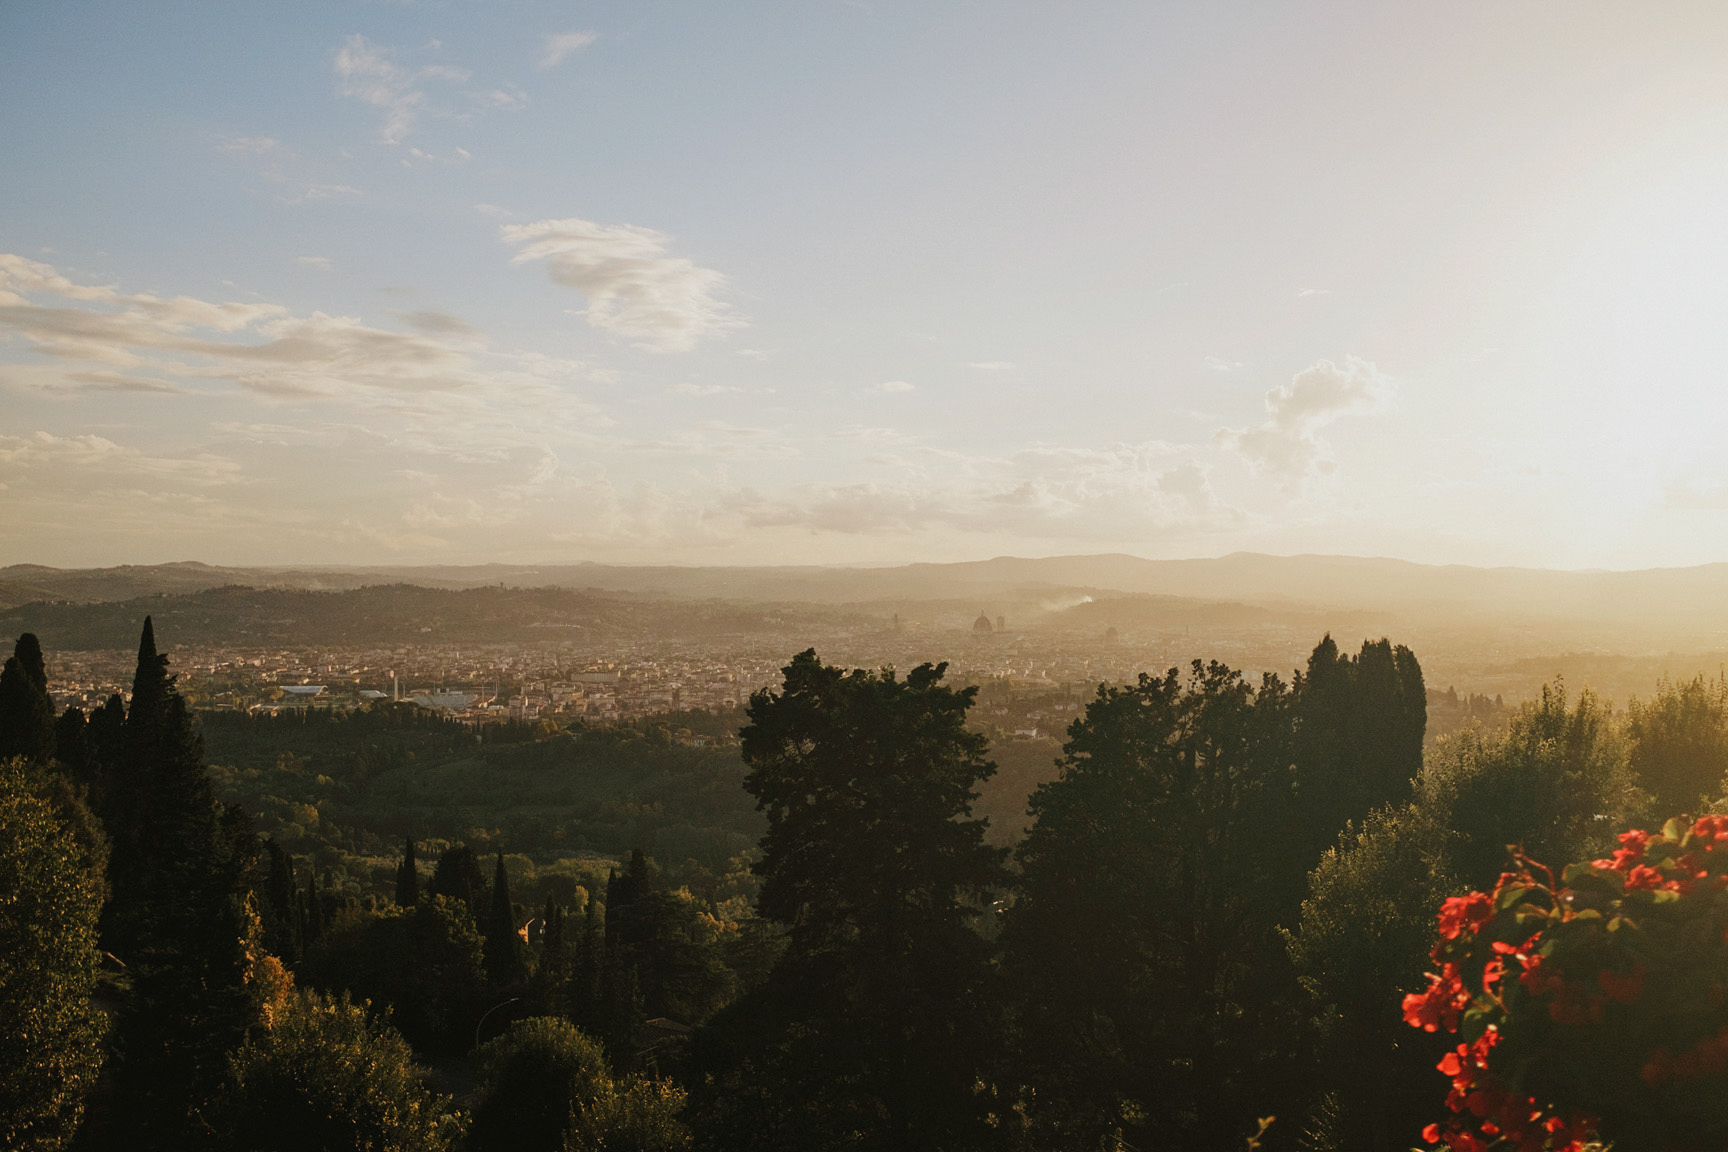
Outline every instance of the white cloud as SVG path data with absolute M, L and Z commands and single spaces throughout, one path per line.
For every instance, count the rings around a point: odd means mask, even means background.
M 1178 446 L 1156 441 L 1138 445 L 1120 444 L 1101 449 L 1029 448 L 1002 459 L 971 459 L 946 477 L 931 476 L 900 458 L 883 463 L 900 465 L 902 477 L 849 484 L 810 484 L 773 498 L 748 489 L 733 489 L 718 500 L 714 514 L 735 516 L 746 528 L 790 528 L 849 535 L 911 534 L 935 530 L 1044 539 L 1108 541 L 1168 539 L 1240 522 L 1243 514 L 1217 500 L 1204 467 Z
M 715 294 L 727 283 L 722 273 L 699 267 L 688 259 L 667 255 L 667 234 L 630 225 L 603 225 L 577 217 L 502 227 L 503 241 L 517 248 L 512 264 L 544 260 L 553 281 L 582 291 L 589 304 L 582 314 L 594 328 L 619 334 L 644 349 L 661 352 L 687 351 L 700 341 L 745 325 Z
M 398 144 L 407 135 L 426 103 L 427 96 L 418 86 L 412 73 L 395 63 L 384 50 L 371 43 L 363 36 L 357 34 L 349 37 L 337 51 L 334 67 L 340 80 L 339 93 L 382 109 L 385 115 L 380 131 L 385 143 Z
M 337 50 L 333 61 L 340 94 L 375 107 L 384 114 L 379 137 L 388 145 L 402 145 L 421 117 L 428 114 L 460 120 L 470 119 L 475 114 L 495 110 L 517 110 L 527 105 L 527 95 L 514 86 L 492 87 L 467 87 L 473 73 L 468 69 L 446 64 L 433 64 L 411 69 L 398 61 L 398 51 L 375 44 L 360 34 L 349 36 Z M 436 97 L 427 82 L 444 86 L 444 92 L 455 87 L 454 99 Z M 419 159 L 451 159 L 413 148 L 409 153 Z M 456 148 L 457 162 L 468 158 L 464 151 Z
M 902 380 L 888 380 L 873 386 L 872 391 L 883 393 L 906 393 L 916 390 L 916 386 L 910 382 Z
M 51 482 L 60 470 L 67 470 L 86 481 L 96 473 L 144 475 L 185 481 L 197 485 L 222 485 L 239 479 L 241 468 L 235 461 L 209 453 L 174 456 L 151 456 L 97 435 L 58 436 L 39 430 L 25 436 L 0 435 L 0 465 L 16 480 L 21 472 L 47 470 Z
M 323 256 L 298 256 L 295 262 L 327 271 L 333 269 L 333 262 L 331 258 Z
M 400 416 L 414 428 L 436 431 L 451 442 L 515 444 L 547 425 L 589 426 L 593 409 L 570 393 L 569 383 L 594 377 L 593 370 L 577 362 L 535 355 L 485 352 L 485 335 L 457 317 L 429 310 L 399 313 L 408 331 L 383 329 L 354 318 L 316 312 L 301 317 L 276 304 L 213 303 L 188 297 L 165 298 L 74 282 L 50 266 L 0 252 L 0 333 L 14 332 L 52 360 L 76 364 L 76 369 L 30 369 L 38 387 L 166 392 L 238 389 L 278 400 L 333 401 Z
M 1296 293 L 1298 299 L 1330 295 L 1331 291 L 1327 289 L 1312 287 L 1299 289 Z
M 1226 360 L 1215 356 L 1209 356 L 1204 358 L 1204 365 L 1208 370 L 1224 373 L 1230 372 L 1243 366 L 1242 362 Z
M 974 370 L 996 372 L 1012 370 L 1017 366 L 1011 362 L 1003 361 L 984 361 L 968 363 L 968 367 Z
M 568 55 L 594 43 L 598 35 L 590 30 L 548 35 L 543 43 L 539 66 L 544 69 L 557 67 Z
M 1223 428 L 1216 434 L 1219 444 L 1236 450 L 1256 471 L 1277 476 L 1291 484 L 1335 470 L 1329 446 L 1317 432 L 1345 414 L 1376 410 L 1390 401 L 1394 385 L 1371 363 L 1350 355 L 1342 366 L 1324 358 L 1295 375 L 1289 384 L 1269 390 L 1264 397 L 1268 420 L 1252 428 Z

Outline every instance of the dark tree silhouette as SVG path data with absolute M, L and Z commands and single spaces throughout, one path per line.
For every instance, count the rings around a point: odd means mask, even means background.
M 1103 688 L 1071 730 L 1058 780 L 1040 786 L 1029 804 L 1036 822 L 1016 854 L 1022 871 L 1002 936 L 1007 972 L 1018 1009 L 1020 1071 L 1036 1092 L 1027 1113 L 1040 1140 L 1062 1147 L 1240 1148 L 1259 1116 L 1281 1111 L 1299 1093 L 1297 988 L 1278 928 L 1282 872 L 1293 866 L 1286 829 L 1290 793 L 1288 691 L 1276 677 L 1266 676 L 1257 690 L 1231 668 L 1195 661 L 1186 678 L 1175 669 L 1124 688 Z
M 405 839 L 403 859 L 397 870 L 395 890 L 395 902 L 401 907 L 412 907 L 419 899 L 419 883 L 415 843 L 410 837 Z
M 725 1011 L 701 1042 L 696 1063 L 706 1085 L 695 1108 L 707 1121 L 702 1139 L 715 1148 L 961 1149 L 990 1142 L 977 1076 L 991 1049 L 988 946 L 969 926 L 981 897 L 1003 881 L 1003 851 L 984 844 L 985 822 L 969 817 L 976 784 L 992 773 L 984 739 L 964 726 L 976 690 L 943 686 L 944 666 L 922 665 L 906 676 L 829 667 L 807 650 L 785 667 L 782 691 L 755 693 L 741 737 L 749 790 L 769 819 L 757 872 L 763 878 L 758 911 L 789 928 L 789 947 L 763 987 Z
M 16 640 L 13 654 L 0 669 L 0 760 L 21 757 L 35 764 L 46 764 L 55 754 L 56 719 L 52 699 L 48 691 L 44 657 L 36 635 L 26 632 Z

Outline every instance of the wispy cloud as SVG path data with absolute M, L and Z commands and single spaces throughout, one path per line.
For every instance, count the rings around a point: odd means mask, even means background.
M 50 359 L 70 368 L 40 380 L 35 387 L 191 393 L 236 388 L 270 400 L 335 402 L 398 415 L 417 428 L 434 429 L 451 444 L 517 443 L 554 423 L 569 427 L 585 422 L 593 409 L 569 393 L 569 382 L 595 376 L 585 364 L 530 354 L 487 353 L 484 335 L 459 318 L 431 310 L 398 314 L 408 331 L 380 328 L 357 319 L 318 312 L 300 316 L 271 303 L 215 303 L 185 296 L 163 297 L 75 282 L 52 267 L 14 254 L 0 254 L 0 332 L 17 334 Z
M 328 271 L 334 267 L 334 262 L 330 257 L 302 255 L 296 258 L 297 263 Z
M 1288 384 L 1269 390 L 1264 398 L 1268 420 L 1252 428 L 1223 428 L 1216 434 L 1219 443 L 1238 452 L 1255 469 L 1293 484 L 1335 470 L 1329 446 L 1317 433 L 1345 414 L 1375 410 L 1388 402 L 1393 394 L 1393 383 L 1371 363 L 1350 355 L 1342 366 L 1324 358 L 1295 375 Z
M 723 274 L 667 253 L 671 237 L 664 233 L 630 225 L 604 225 L 576 217 L 502 227 L 503 241 L 516 248 L 512 264 L 545 260 L 550 277 L 557 283 L 577 289 L 587 298 L 588 308 L 581 313 L 594 328 L 618 334 L 642 348 L 659 352 L 687 351 L 701 341 L 745 325 L 717 295 L 727 282 Z
M 906 393 L 916 390 L 916 384 L 903 380 L 888 380 L 875 385 L 869 390 L 880 393 Z
M 483 111 L 518 109 L 527 105 L 527 95 L 513 86 L 473 86 L 471 70 L 442 63 L 410 68 L 399 62 L 400 51 L 371 42 L 359 33 L 347 38 L 336 50 L 333 66 L 338 80 L 338 93 L 381 110 L 380 140 L 389 145 L 402 145 L 421 117 L 429 114 L 465 120 Z M 424 159 L 449 159 L 415 149 L 411 154 Z
M 556 67 L 571 54 L 592 44 L 598 38 L 594 31 L 577 31 L 549 35 L 544 38 L 538 66 L 545 70 Z

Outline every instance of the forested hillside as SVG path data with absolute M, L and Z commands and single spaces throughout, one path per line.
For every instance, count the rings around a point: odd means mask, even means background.
M 898 672 L 834 667 L 807 650 L 740 715 L 692 714 L 624 725 L 462 724 L 405 704 L 264 715 L 189 712 L 146 619 L 130 698 L 54 715 L 38 637 L 22 635 L 0 678 L 0 1000 L 0 1017 L 25 1022 L 0 1041 L 0 1144 L 29 1148 L 394 1149 L 1332 1149 L 1377 1152 L 1516 1134 L 1519 1149 L 1576 1148 L 1598 1135 L 1632 1151 L 1693 1147 L 1677 1092 L 1716 1092 L 1728 1066 L 1708 1054 L 1724 1008 L 1707 998 L 1714 943 L 1672 953 L 1637 941 L 1728 922 L 1709 820 L 1632 833 L 1635 824 L 1712 805 L 1728 768 L 1728 688 L 1716 681 L 1668 683 L 1626 715 L 1554 684 L 1498 728 L 1476 727 L 1427 743 L 1427 692 L 1417 654 L 1383 639 L 1345 651 L 1326 636 L 1294 676 L 1249 678 L 1214 660 L 1097 688 L 1010 832 L 979 819 L 980 796 L 1025 793 L 1029 764 L 1001 779 L 988 739 L 967 723 L 979 690 L 949 685 L 942 664 Z M 1636 1032 L 1634 1066 L 1578 1064 L 1578 1052 L 1618 1050 L 1646 984 L 1669 1005 L 1665 1033 Z M 1491 1102 L 1476 1112 L 1446 1091 L 1448 1075 Z

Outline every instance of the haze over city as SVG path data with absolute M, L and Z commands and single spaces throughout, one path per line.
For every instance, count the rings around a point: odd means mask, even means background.
M 1153 558 L 1320 552 L 1472 565 L 1643 568 L 1724 560 L 1728 238 L 1728 12 L 1717 4 L 1091 4 L 1087 5 L 449 3 L 4 5 L 0 26 L 0 545 L 9 560 L 75 567 L 194 559 L 221 564 L 872 563 L 1118 552 Z

